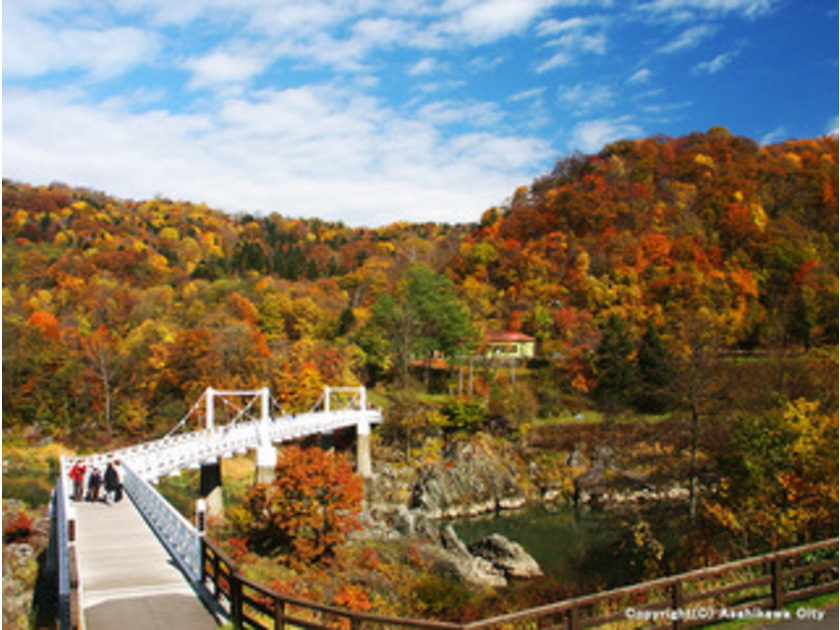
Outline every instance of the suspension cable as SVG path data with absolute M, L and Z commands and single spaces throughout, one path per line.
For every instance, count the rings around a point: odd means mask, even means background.
M 164 439 L 169 437 L 185 424 L 190 417 L 196 410 L 201 403 L 201 402 L 205 400 L 206 394 L 206 389 L 185 416 L 164 436 Z

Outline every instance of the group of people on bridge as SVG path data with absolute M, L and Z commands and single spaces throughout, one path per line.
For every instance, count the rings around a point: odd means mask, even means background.
M 92 465 L 89 473 L 83 461 L 77 461 L 71 469 L 69 475 L 73 483 L 73 499 L 77 502 L 84 500 L 91 502 L 96 502 L 102 500 L 107 504 L 121 500 L 123 491 L 119 469 L 120 462 L 116 460 L 107 463 L 104 473 L 97 467 Z M 104 487 L 104 493 L 100 498 L 100 490 Z M 87 478 L 87 492 L 85 495 L 85 482 Z

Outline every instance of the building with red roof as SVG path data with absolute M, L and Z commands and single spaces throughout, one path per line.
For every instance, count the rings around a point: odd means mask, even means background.
M 529 359 L 534 357 L 536 352 L 536 339 L 528 335 L 519 332 L 511 331 L 497 331 L 493 332 L 488 332 L 485 337 L 488 358 L 514 358 Z

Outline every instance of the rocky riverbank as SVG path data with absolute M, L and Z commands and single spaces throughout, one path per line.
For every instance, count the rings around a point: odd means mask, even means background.
M 664 477 L 649 465 L 646 472 L 628 465 L 631 459 L 618 457 L 611 447 L 576 448 L 569 452 L 533 452 L 487 435 L 477 435 L 467 442 L 453 442 L 445 447 L 437 460 L 412 466 L 380 462 L 367 487 L 368 521 L 365 535 L 382 539 L 405 538 L 421 540 L 440 574 L 453 576 L 463 583 L 497 587 L 507 585 L 511 580 L 532 578 L 542 574 L 540 567 L 521 545 L 496 534 L 467 546 L 460 540 L 452 527 L 440 521 L 523 507 L 527 502 L 556 501 L 605 507 L 617 507 L 640 503 L 683 500 L 688 493 L 676 484 L 663 482 Z
M 663 461 L 673 462 L 673 456 L 652 457 L 641 447 L 635 447 L 631 455 L 621 456 L 610 446 L 576 447 L 569 452 L 529 452 L 505 442 L 494 442 L 488 435 L 477 435 L 467 442 L 454 442 L 445 447 L 438 461 L 411 466 L 385 463 L 378 465 L 374 478 L 368 482 L 366 497 L 372 514 L 392 515 L 399 520 L 422 518 L 432 520 L 466 517 L 520 507 L 535 501 L 563 502 L 608 507 L 655 501 L 684 501 L 689 493 L 683 482 L 687 477 L 672 470 L 663 473 Z

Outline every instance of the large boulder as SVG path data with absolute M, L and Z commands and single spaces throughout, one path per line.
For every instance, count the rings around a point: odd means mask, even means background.
M 452 526 L 448 525 L 440 531 L 440 552 L 436 553 L 437 557 L 434 566 L 437 573 L 454 578 L 464 583 L 481 586 L 502 587 L 507 586 L 507 580 L 503 571 L 497 568 L 489 561 L 483 558 L 472 555 L 467 547 L 459 537 Z
M 503 572 L 506 578 L 513 579 L 525 579 L 543 576 L 541 568 L 535 559 L 519 544 L 499 534 L 493 534 L 468 545 L 469 552 L 475 557 L 482 558 L 491 563 L 494 568 Z

